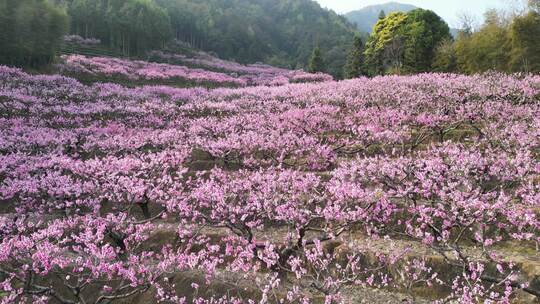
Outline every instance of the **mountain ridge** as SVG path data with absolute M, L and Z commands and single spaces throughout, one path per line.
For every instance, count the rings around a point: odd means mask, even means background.
M 376 23 L 380 14 L 381 10 L 387 14 L 394 12 L 408 12 L 415 9 L 420 8 L 413 5 L 396 2 L 388 2 L 386 3 L 366 6 L 366 7 L 343 14 L 350 22 L 356 24 L 359 31 L 366 33 L 370 33 L 373 27 Z
M 382 9 L 387 15 L 393 12 L 407 12 L 411 11 L 415 9 L 421 8 L 414 5 L 392 1 L 385 3 L 366 6 L 360 9 L 351 11 L 342 15 L 348 20 L 348 21 L 356 25 L 358 30 L 363 34 L 367 34 L 371 33 L 373 27 L 378 20 L 379 15 Z M 456 37 L 459 31 L 460 30 L 453 28 L 449 28 L 452 36 Z

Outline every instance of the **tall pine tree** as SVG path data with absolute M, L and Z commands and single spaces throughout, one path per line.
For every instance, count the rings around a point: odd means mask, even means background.
M 311 58 L 309 62 L 309 72 L 313 73 L 324 72 L 325 72 L 325 64 L 320 47 L 316 47 L 313 51 Z
M 363 75 L 365 75 L 364 70 L 364 48 L 363 43 L 361 37 L 357 35 L 355 36 L 353 41 L 353 45 L 348 55 L 347 61 L 344 72 L 345 78 L 349 79 L 353 78 L 357 78 Z

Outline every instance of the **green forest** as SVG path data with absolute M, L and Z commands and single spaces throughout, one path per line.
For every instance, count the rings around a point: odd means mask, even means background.
M 508 72 L 540 72 L 540 0 L 529 0 L 529 9 L 520 13 L 504 17 L 496 11 L 487 11 L 484 25 L 474 28 L 464 24 L 456 38 L 451 37 L 448 25 L 431 10 L 416 9 L 406 13 L 382 14 L 368 39 L 360 38 L 355 25 L 333 11 L 324 9 L 311 0 L 124 0 L 0 0 L 0 64 L 35 67 L 53 63 L 64 35 L 70 34 L 99 39 L 104 46 L 127 57 L 143 58 L 149 51 L 166 48 L 169 43 L 175 40 L 187 43 L 194 48 L 215 53 L 222 58 L 244 63 L 263 62 L 287 68 L 301 68 L 315 72 L 326 72 L 339 79 L 357 77 L 361 75 L 406 74 L 426 72 L 456 72 L 468 74 L 493 70 Z
M 141 56 L 150 50 L 162 48 L 169 41 L 175 39 L 186 42 L 196 48 L 217 53 L 220 57 L 244 63 L 263 62 L 291 68 L 305 68 L 313 49 L 319 46 L 325 55 L 327 71 L 335 75 L 339 75 L 344 64 L 347 49 L 355 33 L 355 28 L 343 17 L 322 8 L 315 2 L 310 0 L 283 0 L 277 1 L 255 0 L 97 0 L 60 0 L 55 2 L 63 7 L 71 19 L 71 33 L 86 37 L 98 38 L 106 45 L 128 56 Z
M 540 15 L 540 0 L 530 0 L 528 4 L 528 9 L 521 12 L 508 15 L 494 10 L 486 11 L 484 24 L 474 29 L 471 24 L 464 23 L 456 38 L 451 37 L 448 25 L 432 11 L 417 9 L 404 13 L 382 14 L 366 43 L 365 48 L 359 50 L 362 46 L 356 42 L 351 54 L 358 54 L 349 57 L 347 67 L 350 72 L 351 68 L 361 72 L 344 74 L 355 76 L 361 75 L 410 74 L 426 72 L 447 72 L 467 74 L 481 73 L 492 70 L 511 73 L 518 72 L 535 73 L 540 72 Z M 358 61 L 359 53 L 364 57 L 363 61 Z

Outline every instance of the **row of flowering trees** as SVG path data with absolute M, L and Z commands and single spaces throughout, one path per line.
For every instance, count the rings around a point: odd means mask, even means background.
M 517 297 L 530 300 L 540 296 L 536 269 L 539 237 L 538 205 L 540 201 L 540 78 L 533 76 L 482 75 L 474 77 L 432 74 L 409 77 L 383 77 L 337 82 L 212 90 L 159 87 L 126 88 L 112 84 L 83 85 L 72 79 L 59 76 L 28 75 L 16 69 L 0 68 L 0 302 L 5 303 L 153 303 L 356 303 L 355 289 L 400 290 L 414 299 L 424 296 L 439 301 L 506 303 Z
M 166 84 L 183 87 L 192 85 L 196 86 L 219 87 L 240 87 L 262 85 L 275 86 L 293 83 L 320 82 L 333 81 L 332 75 L 320 73 L 308 73 L 301 70 L 291 70 L 276 68 L 266 65 L 244 65 L 224 60 L 202 53 L 192 58 L 176 54 L 169 54 L 157 51 L 151 55 L 156 61 L 172 60 L 174 64 L 137 61 L 107 57 L 89 57 L 81 55 L 62 55 L 62 63 L 57 65 L 59 72 L 77 77 L 93 76 L 99 81 L 108 80 L 124 82 L 132 84 L 137 82 L 159 84 Z

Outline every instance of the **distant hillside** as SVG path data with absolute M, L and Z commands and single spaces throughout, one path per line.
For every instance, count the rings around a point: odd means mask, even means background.
M 53 0 L 64 6 L 71 18 L 71 33 L 86 38 L 96 38 L 102 41 L 104 45 L 122 53 L 127 57 L 137 56 L 142 57 L 151 50 L 160 49 L 174 39 L 188 43 L 193 47 L 215 53 L 221 58 L 234 60 L 243 63 L 263 62 L 289 68 L 305 68 L 314 47 L 319 46 L 323 53 L 328 72 L 339 77 L 343 69 L 348 48 L 357 30 L 345 17 L 323 8 L 313 0 L 144 0 Z
M 351 23 L 356 23 L 359 31 L 364 32 L 370 33 L 373 27 L 376 23 L 378 19 L 379 15 L 382 9 L 387 15 L 393 12 L 407 12 L 415 9 L 419 7 L 412 5 L 393 2 L 383 4 L 368 6 L 359 10 L 353 11 L 344 15 Z

